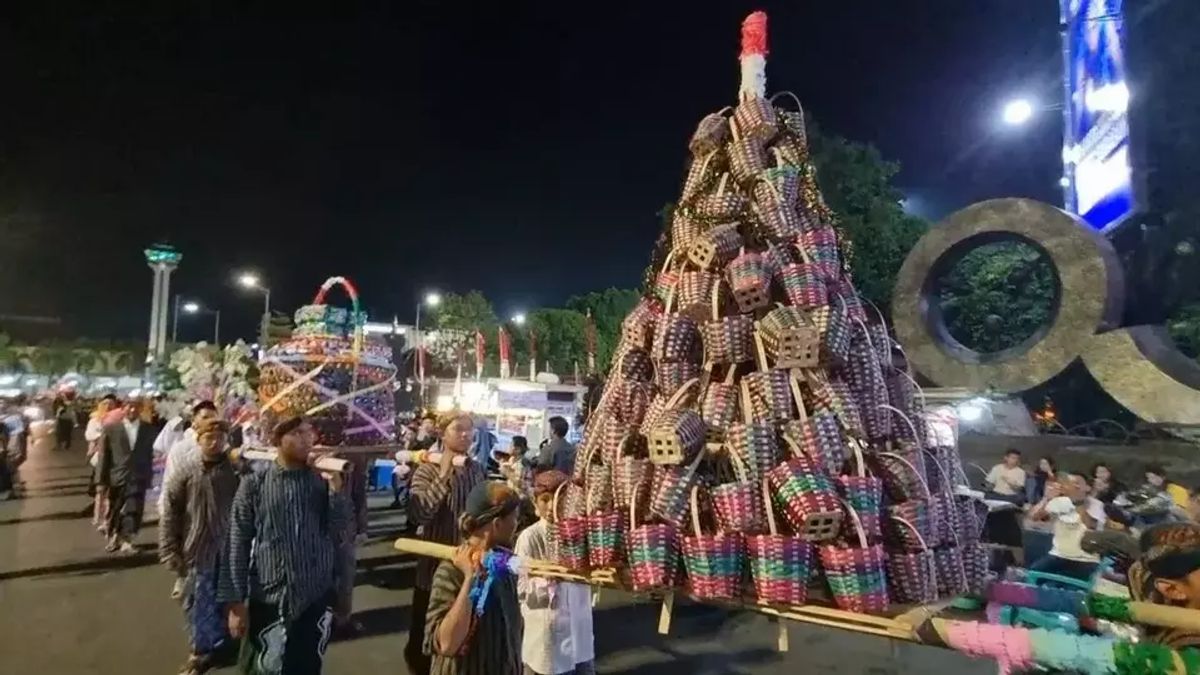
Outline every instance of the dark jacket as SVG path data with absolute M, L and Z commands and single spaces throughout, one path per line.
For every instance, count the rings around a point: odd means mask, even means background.
M 130 444 L 123 420 L 106 426 L 101 439 L 101 456 L 98 469 L 98 485 L 109 487 L 122 487 L 131 492 L 143 492 L 150 486 L 153 469 L 153 444 L 159 429 L 148 422 L 140 422 L 134 444 Z
M 576 448 L 562 438 L 554 437 L 541 448 L 538 463 L 536 469 L 540 471 L 555 469 L 572 476 L 575 462 Z

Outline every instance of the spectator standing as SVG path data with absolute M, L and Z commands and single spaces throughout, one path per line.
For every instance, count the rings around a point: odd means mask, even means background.
M 1053 458 L 1047 456 L 1039 459 L 1036 469 L 1026 480 L 1026 502 L 1032 504 L 1037 504 L 1043 499 L 1047 485 L 1057 481 L 1057 466 Z
M 551 433 L 549 441 L 541 447 L 537 467 L 538 471 L 557 470 L 571 476 L 574 469 L 576 451 L 575 447 L 566 441 L 566 437 L 569 432 L 569 425 L 566 419 L 560 416 L 555 416 L 548 420 Z
M 1092 469 L 1092 496 L 1109 505 L 1124 490 L 1124 486 L 1114 477 L 1109 466 L 1103 463 L 1095 463 Z
M 466 507 L 467 499 L 473 488 L 487 480 L 481 464 L 471 460 L 468 454 L 474 438 L 473 420 L 469 414 L 458 412 L 445 416 L 441 422 L 441 441 L 432 450 L 441 452 L 439 463 L 424 463 L 417 466 L 412 476 L 409 507 L 409 522 L 421 528 L 418 536 L 429 541 L 451 545 L 458 544 L 461 538 L 459 520 Z M 411 675 L 423 675 L 430 672 L 431 662 L 427 648 L 426 617 L 437 559 L 423 558 L 417 562 L 409 636 L 404 655 Z M 456 466 L 456 458 L 461 458 L 462 466 Z

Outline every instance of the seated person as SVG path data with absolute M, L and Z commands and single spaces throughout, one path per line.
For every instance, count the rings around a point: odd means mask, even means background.
M 995 465 L 985 479 L 989 487 L 988 497 L 1008 501 L 1019 504 L 1023 503 L 1026 479 L 1026 473 L 1020 465 L 1021 459 L 1021 453 L 1015 449 L 1010 449 L 1005 453 L 1002 463 Z
M 1151 464 L 1145 468 L 1146 483 L 1134 492 L 1117 499 L 1113 503 L 1124 508 L 1124 518 L 1132 526 L 1141 528 L 1164 522 L 1187 520 L 1187 515 L 1190 499 L 1186 489 L 1168 479 L 1165 471 L 1161 465 Z
M 1052 544 L 1050 552 L 1032 565 L 1030 570 L 1056 574 L 1082 580 L 1089 580 L 1099 564 L 1099 557 L 1084 550 L 1081 545 L 1083 537 L 1089 530 L 1102 530 L 1106 519 L 1104 507 L 1100 501 L 1090 496 L 1090 485 L 1087 477 L 1079 473 L 1070 473 L 1065 482 L 1049 485 L 1045 498 L 1031 510 L 1030 517 L 1036 519 L 1051 520 L 1053 524 Z
M 1200 525 L 1192 523 L 1166 523 L 1149 528 L 1140 538 L 1141 557 L 1130 567 L 1128 577 L 1131 596 L 1135 600 L 1195 609 L 1200 609 Z M 1180 628 L 1147 627 L 1146 637 L 1149 641 L 1177 649 L 1185 647 L 1200 647 L 1200 633 Z

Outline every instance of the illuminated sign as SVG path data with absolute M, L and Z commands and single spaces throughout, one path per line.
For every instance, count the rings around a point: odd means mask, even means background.
M 1128 109 L 1130 93 L 1127 85 L 1124 46 L 1123 0 L 1061 0 L 1063 24 L 1065 28 L 1066 108 L 1063 158 L 1066 169 L 1067 207 L 1096 229 L 1103 230 L 1117 223 L 1133 210 L 1134 204 L 1130 165 Z

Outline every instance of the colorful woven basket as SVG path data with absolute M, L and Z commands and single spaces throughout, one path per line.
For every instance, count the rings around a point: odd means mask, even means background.
M 788 299 L 790 304 L 796 307 L 809 310 L 826 305 L 829 301 L 827 290 L 816 271 L 809 263 L 794 263 L 785 266 L 777 272 L 776 278 Z
M 695 158 L 700 158 L 708 156 L 722 148 L 729 135 L 728 121 L 724 115 L 724 111 L 707 114 L 699 123 L 689 142 L 689 149 Z
M 859 443 L 852 443 L 851 446 L 854 451 L 854 475 L 838 475 L 835 480 L 840 496 L 858 514 L 858 521 L 869 541 L 878 541 L 882 536 L 881 526 L 883 485 L 881 480 L 867 473 L 867 468 Z
M 822 226 L 803 230 L 799 238 L 799 243 L 813 268 L 820 276 L 822 280 L 831 283 L 835 283 L 840 279 L 842 267 L 838 248 L 836 231 L 831 227 Z
M 759 182 L 755 184 L 753 191 L 754 200 L 761 207 L 789 207 L 794 211 L 799 196 L 800 172 L 797 167 L 789 165 L 784 157 L 772 150 L 776 160 L 776 166 L 765 170 L 760 176 Z M 794 241 L 798 233 L 788 239 Z
M 890 595 L 893 600 L 900 603 L 925 604 L 935 602 L 938 598 L 936 565 L 933 552 L 922 540 L 921 545 L 917 550 L 888 551 L 886 565 Z M 893 519 L 896 527 L 910 529 L 914 538 L 921 539 L 921 535 L 912 525 L 901 519 Z
M 888 451 L 872 453 L 869 458 L 873 465 L 874 472 L 883 479 L 885 488 L 890 497 L 896 501 L 904 501 L 914 499 L 929 499 L 929 491 L 925 478 L 924 454 L 918 445 L 905 441 L 887 445 Z
M 733 377 L 737 371 L 731 366 L 727 372 L 727 377 L 725 381 L 721 382 L 710 380 L 704 393 L 701 405 L 701 415 L 711 431 L 715 429 L 720 431 L 722 436 L 737 417 L 739 407 L 738 393 L 739 387 L 733 383 Z
M 807 586 L 815 570 L 813 545 L 796 536 L 778 534 L 770 496 L 768 482 L 764 479 L 761 484 L 761 493 L 768 525 L 768 534 L 746 536 L 746 543 L 748 558 L 757 598 L 761 601 L 773 604 L 802 605 L 807 601 Z
M 765 149 L 761 141 L 750 137 L 737 137 L 735 131 L 735 137 L 726 146 L 732 176 L 738 183 L 746 185 L 752 184 L 757 178 L 760 173 L 768 167 L 768 161 Z
M 643 512 L 650 493 L 651 483 L 651 477 L 653 466 L 646 458 L 633 455 L 622 455 L 616 459 L 612 467 L 613 477 L 613 494 L 614 502 L 619 505 L 633 504 L 637 500 L 638 511 Z
M 827 377 L 823 374 L 810 372 L 806 373 L 815 405 L 827 409 L 835 415 L 842 427 L 850 436 L 861 438 L 866 436 L 857 402 L 845 382 L 835 377 Z
M 672 216 L 671 233 L 671 245 L 673 250 L 684 250 L 703 232 L 703 225 L 699 220 L 689 215 L 682 210 L 677 209 Z
M 702 269 L 720 269 L 736 256 L 743 244 L 741 236 L 735 223 L 727 223 L 714 226 L 699 236 L 687 250 L 687 258 L 694 265 Z
M 730 262 L 726 270 L 732 294 L 741 312 L 749 313 L 766 306 L 770 303 L 770 288 L 771 276 L 766 262 L 759 253 L 743 251 Z
M 720 150 L 724 142 L 723 140 L 722 145 L 702 155 L 695 156 L 689 164 L 687 173 L 680 194 L 679 207 L 687 208 L 696 196 L 708 190 L 718 171 L 718 165 L 723 158 Z
M 845 364 L 850 351 L 851 341 L 851 329 L 843 306 L 839 301 L 828 305 L 819 306 L 811 310 L 809 317 L 817 329 L 820 336 L 820 354 L 821 360 L 827 367 L 840 367 Z
M 694 411 L 680 407 L 684 402 L 688 393 L 699 383 L 699 379 L 695 378 L 680 386 L 666 403 L 661 413 L 655 411 L 655 418 L 651 420 L 649 411 L 646 418 L 651 421 L 647 435 L 651 461 L 657 464 L 681 464 L 700 454 L 707 432 L 707 426 L 701 417 Z
M 852 322 L 867 322 L 867 315 L 864 304 L 847 276 L 843 274 L 830 290 L 831 295 L 842 300 L 846 309 L 848 319 Z
M 712 305 L 720 301 L 720 285 L 721 279 L 716 273 L 704 270 L 689 270 L 681 273 L 677 301 L 679 311 L 685 313 L 695 321 L 700 322 L 709 320 L 712 313 Z
M 624 347 L 615 355 L 615 372 L 622 380 L 633 380 L 643 382 L 649 382 L 653 376 L 653 365 L 649 354 L 645 348 L 635 347 Z
M 696 324 L 692 319 L 684 315 L 668 312 L 660 317 L 655 331 L 651 354 L 653 358 L 659 361 L 691 361 L 694 354 L 699 344 L 699 336 Z
M 814 410 L 811 414 L 807 409 L 797 376 L 794 372 L 790 378 L 794 398 L 800 416 L 799 420 L 790 420 L 782 426 L 781 431 L 785 440 L 792 449 L 794 455 L 807 457 L 828 474 L 832 476 L 841 474 L 846 459 L 845 454 L 846 441 L 835 416 L 827 410 Z
M 886 555 L 881 545 L 870 545 L 860 525 L 858 547 L 842 544 L 821 545 L 818 549 L 820 560 L 835 603 L 840 609 L 861 613 L 881 613 L 887 610 L 889 603 L 886 569 Z M 851 518 L 857 523 L 857 516 L 851 507 L 846 509 Z
M 989 549 L 980 543 L 970 543 L 962 545 L 961 552 L 966 583 L 966 593 L 975 596 L 982 596 L 989 580 L 989 568 L 990 556 Z
M 662 313 L 662 304 L 656 299 L 642 298 L 626 317 L 622 324 L 622 340 L 626 346 L 644 349 L 648 347 L 654 334 L 658 318 Z
M 809 541 L 823 541 L 837 537 L 844 514 L 832 481 L 815 463 L 804 457 L 794 457 L 770 470 L 767 475 L 773 490 L 775 499 L 793 530 L 801 537 Z
M 676 526 L 664 523 L 653 523 L 638 525 L 636 505 L 635 501 L 630 503 L 630 526 L 627 532 L 627 556 L 631 587 L 635 592 L 646 592 L 670 587 L 674 584 L 676 570 L 678 563 L 678 539 Z
M 623 540 L 624 522 L 622 514 L 616 511 L 606 511 L 586 516 L 588 561 L 591 568 L 615 568 L 625 561 L 625 549 Z
M 781 242 L 794 240 L 800 234 L 800 222 L 793 204 L 788 202 L 782 195 L 773 195 L 764 199 L 761 188 L 765 186 L 766 192 L 770 193 L 775 190 L 774 184 L 768 182 L 760 181 L 755 188 L 756 199 L 752 204 L 753 210 L 757 218 L 758 230 L 762 237 L 767 240 Z M 767 170 L 764 175 L 771 171 Z
M 565 516 L 560 511 L 560 503 L 564 489 L 571 487 L 580 488 L 567 480 L 556 489 L 553 497 L 551 509 L 553 520 L 548 529 L 548 542 L 551 556 L 556 563 L 572 570 L 586 570 L 588 565 L 587 544 L 587 518 L 582 515 Z
M 672 396 L 690 381 L 698 379 L 701 373 L 701 367 L 693 361 L 675 361 L 657 360 L 655 364 L 655 381 L 659 389 L 659 393 L 664 396 Z
M 804 311 L 796 307 L 780 306 L 767 313 L 758 323 L 758 334 L 762 341 L 766 355 L 773 360 L 775 368 L 783 369 L 802 368 L 812 368 L 818 365 L 820 350 L 820 334 L 815 325 L 809 320 Z
M 885 537 L 890 547 L 897 550 L 918 551 L 926 549 L 939 539 L 939 525 L 938 514 L 928 499 L 918 499 L 889 505 L 887 509 L 889 517 L 886 522 Z
M 968 588 L 965 568 L 961 549 L 956 546 L 944 546 L 935 550 L 934 555 L 937 577 L 938 594 L 943 597 L 956 596 L 967 592 Z
M 742 534 L 735 532 L 721 532 L 714 534 L 704 534 L 701 527 L 700 510 L 697 497 L 699 491 L 698 487 L 693 487 L 690 494 L 691 507 L 692 535 L 682 537 L 682 552 L 691 594 L 701 599 L 717 599 L 740 598 L 745 560 L 745 546 Z
M 630 427 L 635 427 L 643 421 L 653 398 L 653 386 L 650 382 L 628 379 L 622 379 L 613 383 L 612 397 L 611 401 L 616 417 Z
M 726 435 L 726 443 L 731 453 L 737 457 L 746 469 L 747 480 L 758 482 L 777 464 L 779 455 L 777 437 L 774 427 L 769 423 L 752 422 L 732 423 L 728 428 Z
M 737 477 L 736 481 L 715 486 L 709 491 L 718 528 L 721 532 L 735 532 L 745 534 L 757 534 L 763 532 L 766 525 L 760 486 L 762 480 L 754 481 L 743 461 L 736 453 L 728 452 Z
M 683 526 L 687 518 L 689 494 L 696 481 L 695 469 L 703 455 L 698 454 L 691 464 L 686 466 L 656 465 L 653 471 L 651 486 L 650 511 L 651 515 L 677 528 Z
M 748 201 L 745 196 L 730 185 L 730 173 L 722 173 L 715 189 L 700 193 L 693 199 L 692 212 L 698 217 L 712 224 L 728 222 L 738 219 L 748 207 Z
M 743 399 L 750 403 L 751 419 L 761 422 L 782 423 L 792 419 L 793 396 L 789 380 L 790 376 L 787 371 L 777 369 L 750 373 L 742 378 L 743 392 Z
M 733 113 L 733 121 L 739 134 L 743 136 L 755 139 L 761 143 L 766 143 L 773 139 L 777 132 L 779 123 L 775 109 L 767 99 L 760 97 L 748 96 L 741 99 L 735 107 Z

